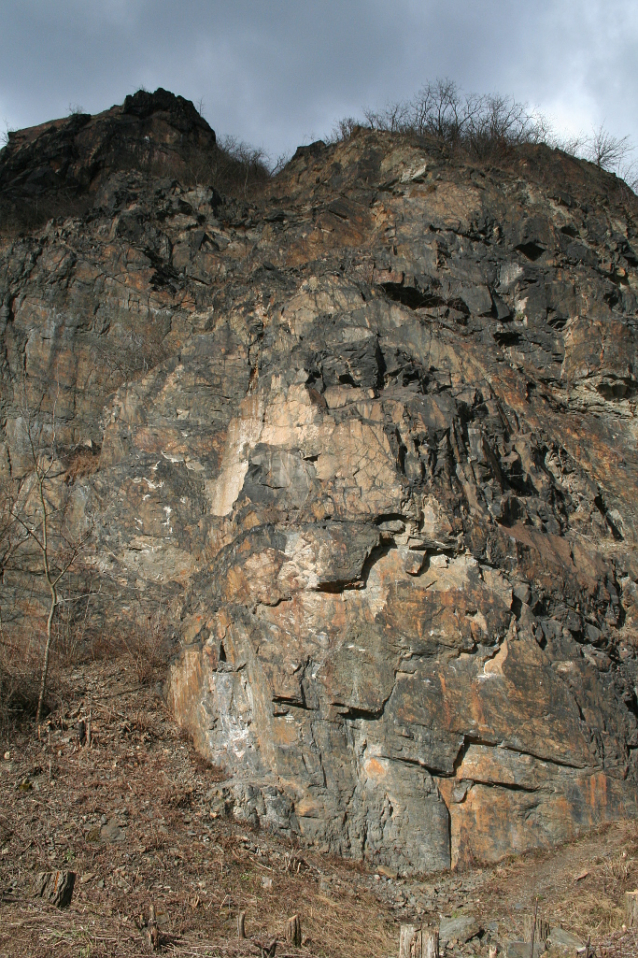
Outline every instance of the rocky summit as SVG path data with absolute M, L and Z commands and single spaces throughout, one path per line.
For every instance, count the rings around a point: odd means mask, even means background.
M 90 588 L 92 629 L 135 636 L 156 613 L 175 645 L 166 695 L 171 708 L 203 754 L 226 773 L 211 795 L 211 810 L 401 874 L 444 869 L 562 842 L 589 828 L 636 813 L 638 638 L 637 495 L 638 199 L 614 176 L 544 145 L 510 149 L 496 166 L 473 163 L 434 140 L 357 128 L 342 142 L 301 147 L 286 167 L 257 193 L 227 195 L 215 175 L 215 134 L 187 102 L 162 92 L 138 95 L 96 118 L 76 116 L 14 135 L 0 155 L 0 184 L 19 211 L 39 184 L 54 192 L 61 176 L 86 198 L 86 208 L 26 229 L 2 229 L 0 244 L 1 417 L 0 478 L 6 489 L 27 488 L 33 474 L 33 422 L 54 424 L 56 465 L 49 491 L 73 532 L 90 536 L 74 588 Z M 20 599 L 20 574 L 6 572 L 3 588 L 25 615 L 35 615 L 37 594 Z M 139 168 L 138 157 L 148 143 L 165 144 L 163 166 Z M 191 178 L 193 149 L 206 161 Z

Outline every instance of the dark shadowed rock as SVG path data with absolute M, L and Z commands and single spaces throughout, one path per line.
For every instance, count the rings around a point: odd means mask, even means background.
M 7 146 L 0 152 L 0 212 L 5 221 L 28 222 L 45 214 L 58 215 L 88 207 L 87 194 L 95 194 L 108 175 L 119 170 L 146 170 L 156 176 L 164 175 L 179 176 L 195 162 L 209 161 L 216 142 L 215 134 L 190 101 L 159 88 L 154 94 L 141 90 L 125 99 L 124 103 L 96 116 L 80 113 L 21 131 L 9 133 Z

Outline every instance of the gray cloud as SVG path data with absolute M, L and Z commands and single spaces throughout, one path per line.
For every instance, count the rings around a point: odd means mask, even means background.
M 218 134 L 230 133 L 266 148 L 273 156 L 290 151 L 300 143 L 330 132 L 337 118 L 411 96 L 426 80 L 449 76 L 469 91 L 509 93 L 540 108 L 573 133 L 604 122 L 615 135 L 629 134 L 638 145 L 638 123 L 634 106 L 638 92 L 638 7 L 633 0 L 488 0 L 383 0 L 112 0 L 3 0 L 0 36 L 0 121 L 15 129 L 66 114 L 73 103 L 93 113 L 105 109 L 142 85 L 151 90 L 160 85 L 196 101 L 203 98 L 205 115 Z

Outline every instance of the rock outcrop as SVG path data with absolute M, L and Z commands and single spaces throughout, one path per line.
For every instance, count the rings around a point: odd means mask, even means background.
M 95 192 L 109 174 L 119 170 L 143 170 L 156 175 L 166 171 L 178 176 L 195 160 L 210 162 L 216 143 L 215 134 L 190 101 L 159 89 L 152 94 L 142 90 L 127 97 L 124 103 L 96 116 L 77 112 L 66 118 L 9 134 L 0 165 L 0 208 L 5 219 L 28 210 L 33 216 L 37 211 L 37 204 L 57 206 L 61 212 L 82 198 Z
M 213 810 L 403 873 L 440 869 L 563 841 L 593 826 L 636 811 L 638 637 L 637 384 L 638 201 L 615 178 L 546 147 L 520 149 L 502 169 L 473 167 L 433 143 L 360 129 L 344 143 L 303 147 L 259 199 L 248 202 L 221 198 L 212 179 L 194 187 L 125 170 L 100 174 L 91 211 L 4 242 L 0 251 L 0 318 L 3 344 L 0 467 L 5 483 L 27 482 L 30 467 L 24 407 L 55 410 L 60 457 L 59 495 L 77 528 L 90 523 L 97 547 L 85 566 L 104 583 L 91 613 L 109 629 L 134 629 L 156 607 L 179 639 L 167 693 L 171 707 L 205 754 L 228 773 L 213 797 Z

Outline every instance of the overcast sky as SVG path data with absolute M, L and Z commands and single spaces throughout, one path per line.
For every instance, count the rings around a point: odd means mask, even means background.
M 273 159 L 331 131 L 337 119 L 412 96 L 424 82 L 440 77 L 454 79 L 466 92 L 510 94 L 547 114 L 558 130 L 573 134 L 603 124 L 616 136 L 629 134 L 638 147 L 638 0 L 0 0 L 0 130 L 21 128 L 68 114 L 71 104 L 96 114 L 143 86 L 151 91 L 160 86 L 203 104 L 203 114 L 219 135 L 230 134 L 266 149 Z

